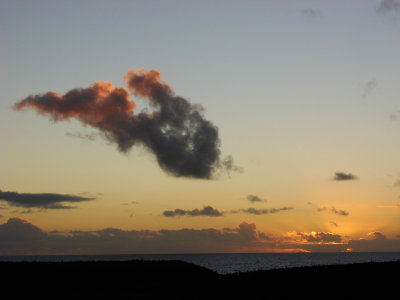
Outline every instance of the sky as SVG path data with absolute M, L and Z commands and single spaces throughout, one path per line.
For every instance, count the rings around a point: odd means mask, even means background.
M 175 0 L 123 1 L 87 0 L 81 1 L 3 0 L 0 6 L 0 255 L 37 254 L 74 254 L 256 252 L 391 251 L 400 251 L 400 0 L 313 1 L 309 0 Z

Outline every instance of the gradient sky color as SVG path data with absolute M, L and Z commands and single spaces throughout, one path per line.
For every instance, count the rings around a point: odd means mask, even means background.
M 35 245 L 25 242 L 22 253 L 42 253 L 40 249 L 53 247 L 56 253 L 98 252 L 94 246 L 65 248 L 54 246 L 52 231 L 56 230 L 61 237 L 90 234 L 100 239 L 106 227 L 130 234 L 151 231 L 158 238 L 167 231 L 172 234 L 164 238 L 175 247 L 161 248 L 159 240 L 142 248 L 118 248 L 119 242 L 107 250 L 115 252 L 312 251 L 400 251 L 400 6 L 380 6 L 399 1 L 377 0 L 325 1 L 225 0 L 110 1 L 98 0 L 74 1 L 4 1 L 0 2 L 0 162 L 0 237 L 6 241 L 0 253 L 13 254 L 16 246 L 7 240 L 19 227 L 27 235 L 20 235 L 23 240 L 33 232 L 46 241 Z M 128 70 L 141 68 L 158 70 L 178 95 L 205 107 L 204 116 L 219 128 L 222 156 L 231 155 L 242 170 L 210 180 L 173 177 L 162 171 L 151 153 L 142 147 L 134 147 L 125 155 L 96 131 L 74 120 L 56 123 L 32 110 L 14 111 L 11 106 L 28 96 L 51 91 L 64 93 L 74 88 L 86 88 L 96 80 L 111 81 L 116 87 L 126 87 L 123 77 Z M 74 196 L 77 202 L 62 202 L 75 208 L 62 208 L 18 206 L 7 192 L 31 195 L 53 194 Z M 147 108 L 147 102 L 133 96 L 139 111 Z M 205 229 L 213 229 L 212 239 L 197 236 Z M 163 212 L 181 210 L 180 215 L 166 216 Z M 341 181 L 336 172 L 354 176 Z M 191 230 L 191 239 L 183 234 L 183 229 Z M 252 195 L 262 201 L 250 201 Z M 138 243 L 137 236 L 128 243 Z

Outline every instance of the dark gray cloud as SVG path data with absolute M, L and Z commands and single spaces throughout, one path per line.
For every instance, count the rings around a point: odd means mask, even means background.
M 7 192 L 0 190 L 0 201 L 6 201 L 9 205 L 18 207 L 33 208 L 56 209 L 70 209 L 75 207 L 71 206 L 67 206 L 63 203 L 76 203 L 95 199 L 92 197 L 85 197 L 73 195 L 66 194 L 44 193 L 29 193 Z
M 358 179 L 358 177 L 350 173 L 347 174 L 342 172 L 336 172 L 334 177 L 333 180 L 338 181 L 356 180 Z
M 160 167 L 168 174 L 179 177 L 187 177 L 209 179 L 218 172 L 225 171 L 229 173 L 233 171 L 238 171 L 242 169 L 235 166 L 232 157 L 221 158 L 218 128 L 212 123 L 204 118 L 203 113 L 204 109 L 199 105 L 190 103 L 187 99 L 176 95 L 170 86 L 165 81 L 161 81 L 161 73 L 156 70 L 145 71 L 145 69 L 128 71 L 124 78 L 131 93 L 136 96 L 149 100 L 149 106 L 154 110 L 148 113 L 144 112 L 134 113 L 137 104 L 130 99 L 131 95 L 126 88 L 115 88 L 110 82 L 96 81 L 91 87 L 74 89 L 63 95 L 53 92 L 29 96 L 14 105 L 14 109 L 19 110 L 30 108 L 35 110 L 42 115 L 49 115 L 53 121 L 62 121 L 70 119 L 76 119 L 85 125 L 98 129 L 108 140 L 117 145 L 120 151 L 126 153 L 134 146 L 143 146 L 154 154 Z
M 230 212 L 233 213 L 240 213 L 240 212 L 244 213 L 257 215 L 272 214 L 277 213 L 283 211 L 288 211 L 294 209 L 293 207 L 284 207 L 280 208 L 262 209 L 250 208 L 233 211 Z
M 328 212 L 336 215 L 343 216 L 348 216 L 349 214 L 350 213 L 344 210 L 338 210 L 334 207 L 326 208 L 328 207 L 321 207 L 316 210 L 319 212 Z
M 26 240 L 30 241 L 44 238 L 46 235 L 41 229 L 25 220 L 18 218 L 11 218 L 5 223 L 0 225 L 0 241 L 3 242 L 9 241 Z
M 188 216 L 194 216 L 192 217 L 199 216 L 205 216 L 216 217 L 224 215 L 219 211 L 210 206 L 204 206 L 203 209 L 183 210 L 182 209 L 168 210 L 163 212 L 163 215 L 167 217 Z
M 383 13 L 396 12 L 400 12 L 400 1 L 396 0 L 382 0 L 376 8 L 377 12 Z
M 0 224 L 0 254 L 24 254 L 45 253 L 50 254 L 67 253 L 107 254 L 112 253 L 121 254 L 144 253 L 199 253 L 222 252 L 257 247 L 264 248 L 272 245 L 266 234 L 257 232 L 255 224 L 243 222 L 236 228 L 222 229 L 197 229 L 161 230 L 156 231 L 146 230 L 131 230 L 127 231 L 113 228 L 92 231 L 54 232 L 44 232 L 36 226 L 22 219 L 14 218 L 4 224 Z
M 248 195 L 247 198 L 247 200 L 253 203 L 260 202 L 267 202 L 267 200 L 263 199 L 262 200 L 259 196 L 253 195 Z
M 89 133 L 72 132 L 68 132 L 67 131 L 66 136 L 70 137 L 75 138 L 86 140 L 90 140 L 92 141 L 96 139 L 99 135 L 96 133 Z
M 377 80 L 375 79 L 373 79 L 369 81 L 365 84 L 362 95 L 363 100 L 364 99 L 368 97 L 376 88 L 378 84 Z

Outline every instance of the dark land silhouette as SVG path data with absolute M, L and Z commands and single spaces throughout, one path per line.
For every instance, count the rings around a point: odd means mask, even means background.
M 235 299 L 373 299 L 397 299 L 399 291 L 399 281 L 400 261 L 395 262 L 367 263 L 307 267 L 248 272 L 221 275 L 205 268 L 181 261 L 149 261 L 136 260 L 112 262 L 100 261 L 94 262 L 0 262 L 2 294 L 8 295 L 7 299 L 69 299 L 200 299 L 208 298 Z

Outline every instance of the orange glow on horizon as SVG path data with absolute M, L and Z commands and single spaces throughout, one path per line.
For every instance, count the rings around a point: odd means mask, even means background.
M 266 248 L 262 249 L 258 248 L 242 248 L 231 251 L 228 252 L 231 253 L 312 253 L 312 251 L 307 250 L 300 248 Z

